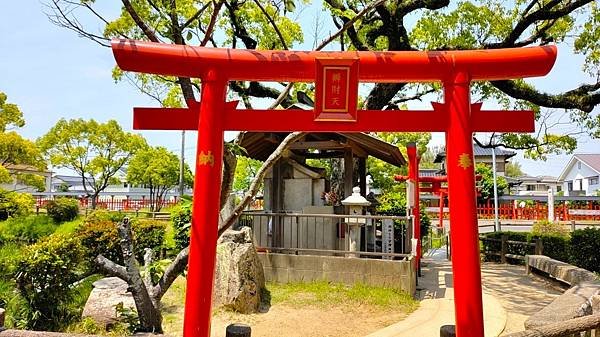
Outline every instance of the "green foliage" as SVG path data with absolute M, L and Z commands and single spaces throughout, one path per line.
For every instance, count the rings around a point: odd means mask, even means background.
M 132 158 L 127 169 L 127 180 L 130 184 L 137 185 L 145 185 L 150 191 L 151 211 L 160 211 L 162 205 L 157 201 L 163 199 L 168 190 L 179 184 L 180 168 L 180 160 L 175 154 L 162 147 L 148 147 L 138 151 Z M 184 168 L 184 184 L 187 186 L 193 186 L 193 179 L 191 171 L 187 163 Z
M 380 188 L 384 194 L 391 191 L 398 192 L 405 189 L 404 187 L 394 181 L 393 177 L 397 174 L 407 174 L 406 167 L 399 168 L 393 165 L 384 162 L 376 158 L 369 157 L 367 161 L 367 172 L 371 176 L 373 183 L 373 187 Z M 427 152 L 427 145 L 431 139 L 431 133 L 393 133 L 379 132 L 377 137 L 387 142 L 397 146 L 406 158 L 406 145 L 410 143 L 416 143 L 418 156 Z
M 69 198 L 65 197 L 61 197 L 54 200 L 50 200 L 46 205 L 47 214 L 57 223 L 59 223 L 73 220 L 78 216 L 79 210 L 79 203 L 77 199 Z
M 37 243 L 25 248 L 15 271 L 15 277 L 18 290 L 29 306 L 29 317 L 26 317 L 26 328 L 37 330 L 53 330 L 58 328 L 65 322 L 73 319 L 74 313 L 69 310 L 68 303 L 73 297 L 71 290 L 72 284 L 78 280 L 83 256 L 83 250 L 78 239 L 72 236 L 52 235 Z
M 515 161 L 514 162 L 510 161 L 506 163 L 505 168 L 505 175 L 509 177 L 520 177 L 525 175 L 521 168 L 521 166 L 519 162 Z
M 397 192 L 389 192 L 384 194 L 378 199 L 380 203 L 377 207 L 377 212 L 380 214 L 402 216 L 406 215 L 406 191 L 399 191 Z
M 31 216 L 11 218 L 0 224 L 0 236 L 5 241 L 28 243 L 33 243 L 44 237 L 51 235 L 59 227 L 54 223 L 50 217 L 42 215 L 38 216 L 34 215 L 29 215 Z
M 595 272 L 600 272 L 600 255 L 597 253 L 600 252 L 600 229 L 592 228 L 586 228 L 581 230 L 577 230 L 571 233 L 571 262 L 579 267 Z
M 555 235 L 564 237 L 568 236 L 568 229 L 560 223 L 556 222 L 551 222 L 547 220 L 541 220 L 535 222 L 532 227 L 531 233 L 534 235 Z
M 245 192 L 249 190 L 250 186 L 254 180 L 256 175 L 258 171 L 262 166 L 262 162 L 260 161 L 243 156 L 237 156 L 237 164 L 234 177 L 233 190 L 237 192 Z
M 480 187 L 481 197 L 483 199 L 489 199 L 494 197 L 494 191 L 493 172 L 492 168 L 482 163 L 477 163 L 475 173 L 482 176 L 482 179 L 476 184 Z M 497 184 L 498 196 L 502 195 L 508 187 L 508 183 L 504 177 L 497 175 Z
M 0 221 L 8 219 L 8 217 L 14 217 L 25 216 L 29 214 L 35 205 L 35 201 L 31 195 L 24 193 L 10 192 L 0 188 Z
M 99 123 L 92 119 L 87 121 L 82 119 L 74 119 L 70 120 L 60 119 L 50 131 L 37 140 L 38 147 L 56 168 L 67 168 L 76 172 L 84 182 L 84 188 L 90 196 L 95 196 L 110 184 L 116 182 L 115 173 L 125 165 L 136 151 L 145 146 L 145 140 L 139 135 L 124 132 L 118 123 L 113 120 L 103 123 Z
M 36 174 L 35 171 L 44 170 L 45 164 L 35 144 L 32 142 L 22 137 L 14 131 L 9 130 L 23 127 L 26 124 L 22 113 L 17 105 L 7 102 L 7 95 L 0 91 L 0 183 L 10 183 L 16 180 L 17 182 L 36 187 L 40 191 L 44 191 L 44 178 Z M 17 165 L 20 170 L 15 170 Z
M 86 257 L 88 261 L 92 261 L 100 254 L 116 263 L 123 263 L 123 258 L 117 228 L 117 223 L 122 220 L 122 216 L 115 212 L 95 211 L 86 219 L 81 227 L 77 231 L 77 235 L 81 240 L 82 245 L 85 249 Z M 139 261 L 143 261 L 144 249 L 149 248 L 158 253 L 162 247 L 165 235 L 166 223 L 162 221 L 146 219 L 132 219 L 130 222 L 132 227 L 134 251 L 136 257 Z
M 171 220 L 173 225 L 175 246 L 177 250 L 181 250 L 189 245 L 191 222 L 191 218 L 192 204 L 191 200 L 183 200 L 180 204 L 173 208 L 171 212 Z

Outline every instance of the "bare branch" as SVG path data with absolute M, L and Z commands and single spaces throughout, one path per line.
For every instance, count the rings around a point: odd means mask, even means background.
M 102 255 L 98 255 L 94 260 L 96 264 L 102 271 L 108 275 L 117 277 L 129 283 L 129 279 L 125 267 L 121 266 L 106 258 Z

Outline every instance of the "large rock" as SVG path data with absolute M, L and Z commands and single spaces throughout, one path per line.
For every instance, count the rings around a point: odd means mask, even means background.
M 215 306 L 224 306 L 241 313 L 250 313 L 258 311 L 261 301 L 261 291 L 265 285 L 264 272 L 253 243 L 251 228 L 245 227 L 238 231 L 229 230 L 222 235 L 217 246 L 217 261 L 215 273 L 214 300 Z
M 128 290 L 128 286 L 126 282 L 116 277 L 107 277 L 99 280 L 93 283 L 93 288 L 83 310 L 82 317 L 89 317 L 98 323 L 107 326 L 114 324 L 118 321 L 117 313 L 115 308 L 119 303 L 123 303 L 123 307 L 135 309 L 135 303 L 131 294 Z

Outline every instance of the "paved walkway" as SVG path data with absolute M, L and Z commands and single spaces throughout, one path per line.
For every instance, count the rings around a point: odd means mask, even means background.
M 493 264 L 482 264 L 482 278 L 485 336 L 498 336 L 504 333 L 514 332 L 523 330 L 523 323 L 531 315 L 549 303 L 562 291 L 552 284 L 533 276 L 526 275 L 524 267 L 520 266 Z M 421 301 L 420 308 L 403 320 L 369 335 L 368 337 L 439 337 L 440 326 L 448 324 L 454 324 L 454 295 L 453 291 L 451 263 L 446 260 L 445 247 L 429 253 L 423 258 L 422 269 L 422 275 L 419 279 L 418 296 Z

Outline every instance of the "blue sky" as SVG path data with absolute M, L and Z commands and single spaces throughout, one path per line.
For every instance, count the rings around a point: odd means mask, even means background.
M 18 104 L 24 113 L 27 125 L 18 132 L 32 140 L 44 134 L 61 118 L 93 118 L 100 121 L 116 119 L 125 130 L 132 131 L 132 106 L 156 106 L 155 102 L 143 95 L 126 83 L 115 84 L 111 77 L 111 70 L 115 63 L 110 50 L 102 47 L 67 30 L 53 25 L 43 13 L 44 5 L 36 0 L 0 1 L 0 90 L 7 94 L 10 102 Z M 531 80 L 541 89 L 552 92 L 568 89 L 586 81 L 580 69 L 581 62 L 566 48 L 560 48 L 558 61 L 552 72 L 545 78 Z M 518 158 L 525 172 L 532 175 L 559 175 L 570 156 L 550 156 L 548 162 L 535 162 Z M 141 133 L 153 145 L 161 145 L 179 154 L 181 132 L 147 131 Z M 583 138 L 576 153 L 600 153 L 600 141 Z M 186 141 L 186 157 L 193 160 L 195 152 L 196 132 L 189 132 Z M 311 7 L 303 12 L 302 19 L 312 23 L 318 10 Z M 442 134 L 435 134 L 434 143 L 444 142 Z M 312 37 L 306 36 L 306 49 L 312 46 Z M 102 26 L 94 22 L 90 27 L 96 27 L 99 32 Z M 106 14 L 114 16 L 117 12 Z

